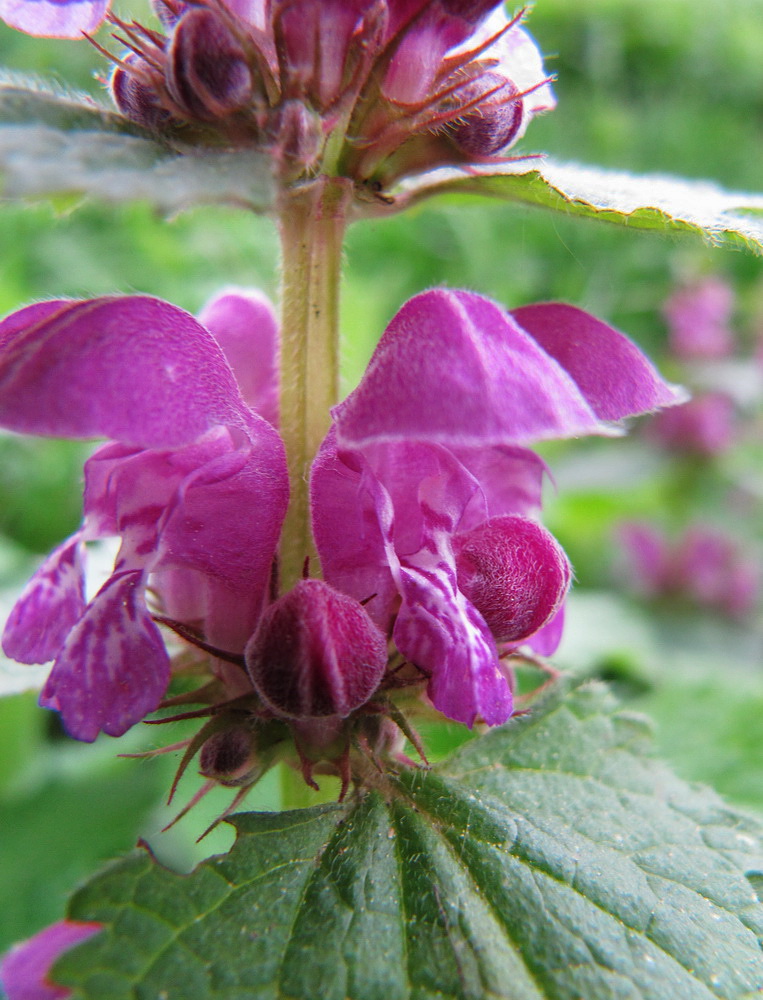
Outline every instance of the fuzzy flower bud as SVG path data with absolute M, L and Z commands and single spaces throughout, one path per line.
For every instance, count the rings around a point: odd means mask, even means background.
M 115 103 L 120 111 L 130 119 L 143 127 L 153 131 L 159 131 L 170 123 L 172 117 L 169 111 L 162 106 L 156 91 L 149 83 L 151 72 L 147 62 L 131 52 L 123 59 L 123 65 L 117 66 L 111 78 L 111 92 Z
M 461 90 L 460 98 L 463 103 L 477 102 L 474 107 L 450 127 L 450 136 L 460 150 L 469 155 L 477 157 L 494 155 L 509 145 L 519 133 L 523 118 L 523 105 L 517 89 L 511 81 L 495 73 L 490 72 Z M 479 100 L 483 94 L 485 100 Z
M 455 539 L 459 588 L 477 608 L 498 642 L 519 643 L 530 637 L 551 619 L 558 610 L 570 584 L 571 570 L 565 554 L 551 534 L 537 522 L 521 517 L 503 516 L 494 518 Z
M 218 15 L 209 10 L 191 7 L 180 19 L 174 31 L 167 70 L 169 92 L 181 107 L 187 110 L 189 115 L 203 121 L 221 118 L 245 106 L 251 97 L 253 86 L 252 74 L 242 49 Z
M 378 686 L 387 664 L 387 647 L 385 637 L 373 623 L 360 603 L 319 580 L 303 580 L 268 608 L 245 651 L 246 666 L 256 690 L 265 703 L 280 716 L 297 719 L 331 716 L 345 717 L 368 700 Z
M 213 779 L 226 786 L 235 786 L 246 783 L 256 765 L 253 732 L 242 725 L 213 734 L 201 747 L 199 771 L 204 777 Z

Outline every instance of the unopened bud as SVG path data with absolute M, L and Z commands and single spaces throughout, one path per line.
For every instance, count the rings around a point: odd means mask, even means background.
M 366 702 L 378 687 L 386 667 L 387 653 L 385 637 L 358 602 L 319 580 L 302 580 L 288 593 L 272 604 L 266 611 L 257 630 L 245 649 L 246 665 L 255 688 L 265 703 L 279 716 L 295 719 L 305 719 L 329 716 L 345 717 Z
M 472 156 L 489 156 L 497 154 L 511 143 L 519 133 L 523 118 L 523 106 L 516 87 L 507 79 L 495 73 L 488 72 L 459 91 L 459 100 L 465 103 L 479 102 L 448 128 L 449 134 L 460 150 Z M 484 100 L 479 100 L 481 94 L 485 95 Z
M 167 86 L 174 99 L 194 118 L 204 121 L 214 121 L 244 107 L 252 96 L 253 84 L 252 74 L 243 50 L 219 16 L 209 10 L 201 8 L 190 8 L 182 16 L 175 27 L 167 70 Z
M 321 151 L 324 141 L 324 136 L 320 119 L 300 101 L 292 100 L 283 103 L 273 115 L 271 128 L 274 138 L 274 151 L 278 159 L 283 163 L 296 166 L 300 172 L 305 168 L 316 161 Z
M 213 779 L 224 785 L 234 786 L 245 783 L 255 765 L 254 743 L 251 731 L 240 726 L 216 733 L 206 740 L 201 749 L 200 756 L 200 773 L 205 777 Z
M 118 65 L 111 78 L 111 89 L 113 98 L 118 108 L 124 115 L 143 127 L 153 131 L 160 130 L 170 122 L 172 115 L 161 104 L 156 92 L 143 78 L 148 79 L 149 67 L 136 54 L 128 54 L 123 61 L 127 68 Z
M 551 534 L 537 522 L 521 517 L 505 516 L 492 519 L 455 539 L 459 588 L 482 615 L 498 642 L 518 643 L 530 637 L 551 619 L 559 608 L 570 584 L 571 570 L 565 554 Z

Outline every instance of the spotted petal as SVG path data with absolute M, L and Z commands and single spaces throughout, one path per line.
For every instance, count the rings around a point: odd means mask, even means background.
M 41 664 L 53 659 L 61 647 L 67 635 L 81 617 L 85 607 L 85 600 L 81 534 L 77 533 L 56 549 L 42 564 L 30 580 L 7 620 L 3 635 L 3 649 L 6 655 L 22 663 Z
M 403 602 L 395 624 L 393 635 L 398 648 L 403 655 L 430 676 L 428 693 L 434 705 L 448 717 L 471 727 L 478 717 L 492 725 L 505 722 L 512 712 L 512 696 L 507 682 L 500 670 L 495 643 L 482 617 L 458 589 L 456 570 L 449 538 L 444 534 L 432 533 L 427 547 L 416 554 L 400 561 L 397 573 Z
M 113 736 L 121 735 L 156 707 L 169 682 L 169 659 L 160 633 L 147 611 L 143 594 L 144 582 L 141 572 L 134 571 L 113 576 L 96 596 L 79 622 L 70 633 L 55 662 L 40 699 L 42 705 L 59 710 L 69 735 L 87 742 L 93 741 L 101 730 Z

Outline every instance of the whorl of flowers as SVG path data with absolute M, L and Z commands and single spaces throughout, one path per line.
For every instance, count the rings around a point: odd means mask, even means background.
M 519 24 L 522 14 L 508 19 L 499 0 L 204 0 L 199 3 L 153 0 L 163 31 L 109 15 L 117 40 L 127 47 L 121 56 L 106 53 L 115 65 L 110 88 L 121 113 L 181 148 L 200 144 L 263 150 L 271 156 L 282 183 L 324 174 L 351 178 L 370 197 L 381 194 L 397 180 L 409 174 L 446 165 L 489 162 L 521 137 L 533 116 L 556 103 L 536 44 Z M 94 30 L 107 11 L 103 0 L 0 0 L 0 17 L 32 34 L 74 36 Z

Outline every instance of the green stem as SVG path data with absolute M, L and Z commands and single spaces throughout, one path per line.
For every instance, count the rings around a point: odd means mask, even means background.
M 342 247 L 352 189 L 349 179 L 324 177 L 282 193 L 279 206 L 279 222 L 282 250 L 281 432 L 286 446 L 291 496 L 283 532 L 280 555 L 282 592 L 288 590 L 300 578 L 305 557 L 310 557 L 313 576 L 319 571 L 311 533 L 308 478 L 311 463 L 330 424 L 329 410 L 339 399 L 339 295 Z

